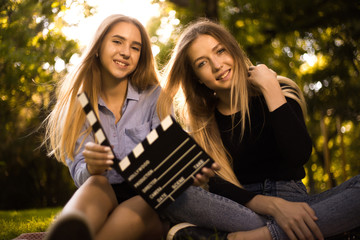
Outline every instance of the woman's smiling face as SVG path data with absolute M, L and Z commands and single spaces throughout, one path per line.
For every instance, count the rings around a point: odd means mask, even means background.
M 209 35 L 199 35 L 190 46 L 187 53 L 192 67 L 200 82 L 204 84 L 209 88 L 213 90 L 218 93 L 225 91 L 226 92 L 230 91 L 233 72 L 234 61 L 232 57 L 226 48 L 217 40 L 213 37 Z
M 115 79 L 119 80 L 126 79 L 136 68 L 140 57 L 142 44 L 141 39 L 141 35 L 139 30 L 134 24 L 126 22 L 120 22 L 111 27 L 111 28 L 104 38 L 99 51 L 99 55 L 102 67 L 102 74 L 103 80 L 108 79 Z

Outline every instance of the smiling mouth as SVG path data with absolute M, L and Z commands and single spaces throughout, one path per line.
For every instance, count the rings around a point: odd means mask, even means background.
M 129 65 L 120 61 L 114 60 L 114 62 L 118 65 L 122 66 L 123 67 L 127 66 Z
M 230 69 L 228 70 L 221 75 L 217 78 L 215 79 L 217 80 L 221 80 L 228 76 L 230 72 Z

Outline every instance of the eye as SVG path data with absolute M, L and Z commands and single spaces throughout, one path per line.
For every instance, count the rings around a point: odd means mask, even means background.
M 119 40 L 113 40 L 112 42 L 116 44 L 120 44 L 123 43 Z
M 216 52 L 219 54 L 220 54 L 226 51 L 226 49 L 225 48 L 221 48 Z
M 199 68 L 203 67 L 206 63 L 206 61 L 201 61 L 201 62 L 197 64 L 197 68 Z
M 132 47 L 132 49 L 136 51 L 140 51 L 140 48 L 138 47 Z

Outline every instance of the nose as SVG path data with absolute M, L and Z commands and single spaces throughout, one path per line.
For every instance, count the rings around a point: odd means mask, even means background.
M 213 58 L 212 61 L 212 66 L 213 72 L 217 72 L 223 67 L 222 63 L 215 58 Z
M 129 59 L 130 57 L 130 46 L 129 46 L 126 44 L 124 44 L 120 49 L 119 53 L 121 57 L 122 56 L 125 59 Z

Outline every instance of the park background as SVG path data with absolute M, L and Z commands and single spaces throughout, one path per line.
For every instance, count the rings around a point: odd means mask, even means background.
M 279 74 L 293 79 L 302 89 L 306 97 L 308 112 L 306 123 L 313 141 L 313 151 L 310 159 L 306 166 L 307 177 L 303 179 L 310 193 L 317 193 L 337 185 L 360 172 L 360 26 L 360 0 L 354 0 L 196 0 L 148 0 L 145 7 L 144 1 L 129 0 L 133 3 L 137 3 L 135 13 L 143 15 L 149 11 L 157 11 L 144 23 L 150 35 L 159 70 L 164 66 L 174 45 L 177 35 L 184 25 L 199 17 L 206 17 L 218 21 L 231 31 L 250 58 L 253 63 L 264 63 Z M 47 157 L 46 149 L 41 144 L 44 134 L 44 129 L 41 124 L 49 113 L 54 103 L 55 85 L 79 60 L 86 44 L 78 39 L 90 40 L 101 19 L 91 25 L 89 34 L 80 31 L 81 23 L 96 15 L 100 8 L 96 6 L 95 1 L 49 0 L 0 0 L 0 206 L 0 210 L 15 210 L 63 206 L 76 190 L 67 168 L 53 158 Z M 111 10 L 126 14 L 121 7 L 126 5 L 126 0 L 118 0 L 119 5 L 114 6 Z M 97 1 L 106 2 L 110 0 Z

